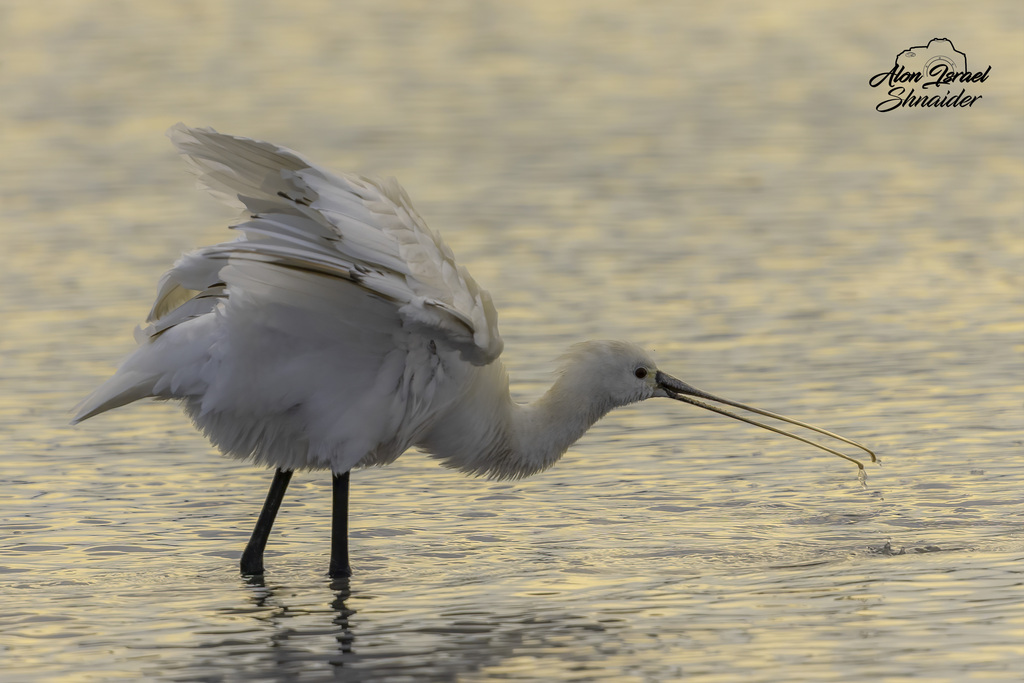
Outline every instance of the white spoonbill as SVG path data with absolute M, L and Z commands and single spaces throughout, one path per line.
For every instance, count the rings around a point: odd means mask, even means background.
M 448 467 L 497 479 L 521 478 L 546 469 L 610 409 L 655 397 L 668 397 L 717 412 L 808 443 L 863 467 L 859 460 L 807 439 L 704 402 L 711 401 L 787 422 L 855 446 L 876 458 L 867 447 L 816 426 L 705 393 L 659 370 L 650 356 L 636 345 L 617 341 L 590 341 L 572 346 L 551 389 L 536 402 L 523 406 L 510 400 L 507 374 L 499 358 L 503 347 L 491 298 L 455 260 L 452 251 L 422 220 L 398 182 L 330 172 L 282 146 L 178 124 L 167 133 L 210 193 L 247 212 L 237 239 L 184 254 L 163 277 L 146 326 L 135 333 L 140 346 L 122 362 L 116 373 L 80 404 L 74 423 L 142 398 L 178 399 L 193 422 L 224 454 L 277 468 L 270 491 L 240 563 L 243 574 L 262 574 L 264 547 L 294 469 L 329 469 L 333 474 L 333 519 L 330 576 L 350 576 L 347 535 L 349 471 L 356 466 L 387 465 L 413 445 Z

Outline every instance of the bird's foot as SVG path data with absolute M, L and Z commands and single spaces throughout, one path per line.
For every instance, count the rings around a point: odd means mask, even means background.
M 350 566 L 347 562 L 343 563 L 338 563 L 331 561 L 329 569 L 328 576 L 333 579 L 340 578 L 348 578 L 352 576 L 352 571 Z

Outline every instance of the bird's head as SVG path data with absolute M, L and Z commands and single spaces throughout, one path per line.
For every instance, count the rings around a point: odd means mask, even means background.
M 650 354 L 637 345 L 619 341 L 591 341 L 574 345 L 565 356 L 561 371 L 563 384 L 578 395 L 586 395 L 600 414 L 617 407 L 656 397 L 666 397 L 700 407 L 789 437 L 809 444 L 857 464 L 863 473 L 863 465 L 858 460 L 806 438 L 711 404 L 706 401 L 729 406 L 801 427 L 830 437 L 862 449 L 875 461 L 876 457 L 872 451 L 861 444 L 819 427 L 768 411 L 719 397 L 694 387 L 658 369 Z
M 589 341 L 573 345 L 564 357 L 560 372 L 566 384 L 574 388 L 575 393 L 583 394 L 603 404 L 610 409 L 665 394 L 659 393 L 656 378 L 658 371 L 652 358 L 644 349 L 631 343 L 618 341 Z

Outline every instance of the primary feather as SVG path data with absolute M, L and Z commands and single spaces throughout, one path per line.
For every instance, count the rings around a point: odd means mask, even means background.
M 399 313 L 405 323 L 425 328 L 472 363 L 484 365 L 499 357 L 503 345 L 497 329 L 497 315 L 490 297 L 454 259 L 452 251 L 423 221 L 395 179 L 381 181 L 353 175 L 331 173 L 287 149 L 259 141 L 219 134 L 211 129 L 190 128 L 178 123 L 168 134 L 196 172 L 202 185 L 232 205 L 242 204 L 251 214 L 251 219 L 234 227 L 244 232 L 244 238 L 198 252 L 207 259 L 230 256 L 316 272 L 347 280 L 399 305 Z M 174 281 L 177 267 L 168 275 Z

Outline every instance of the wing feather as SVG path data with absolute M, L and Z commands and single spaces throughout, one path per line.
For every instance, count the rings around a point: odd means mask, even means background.
M 190 128 L 178 123 L 167 134 L 188 160 L 203 186 L 222 200 L 250 211 L 250 219 L 233 227 L 242 233 L 242 238 L 188 254 L 165 276 L 150 318 L 155 323 L 172 313 L 190 291 L 212 297 L 222 293 L 209 290 L 225 282 L 231 291 L 230 278 L 219 275 L 225 259 L 256 261 L 345 280 L 395 304 L 406 327 L 460 352 L 465 361 L 485 366 L 499 357 L 503 346 L 497 327 L 497 314 L 490 297 L 456 261 L 450 248 L 427 226 L 395 179 L 380 180 L 329 172 L 288 149 L 252 139 L 223 135 L 209 128 Z

